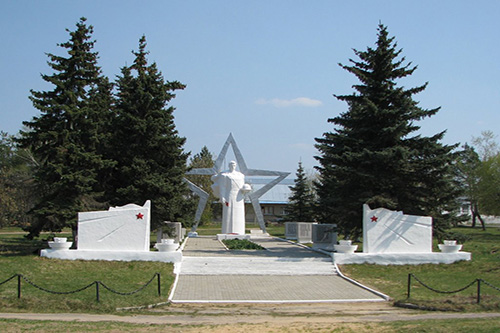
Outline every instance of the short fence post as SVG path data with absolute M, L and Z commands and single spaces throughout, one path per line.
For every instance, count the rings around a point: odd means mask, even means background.
M 161 297 L 161 284 L 160 273 L 155 273 L 157 274 L 158 290 L 158 296 Z
M 411 274 L 412 273 L 408 274 L 408 278 L 407 293 L 407 298 L 409 299 L 411 295 Z
M 97 281 L 95 282 L 96 286 L 96 301 L 98 302 L 100 301 L 99 288 L 99 283 L 101 282 Z
M 17 274 L 18 282 L 18 299 L 22 298 L 21 297 L 21 275 L 19 274 Z
M 481 291 L 480 287 L 481 283 L 481 279 L 477 279 L 477 304 L 480 304 L 481 295 Z

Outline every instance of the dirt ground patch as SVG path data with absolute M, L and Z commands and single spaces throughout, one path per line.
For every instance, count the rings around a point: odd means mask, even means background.
M 388 302 L 375 302 L 371 303 L 316 303 L 294 304 L 173 304 L 150 309 L 146 311 L 134 312 L 125 311 L 118 315 L 79 314 L 74 313 L 56 314 L 0 313 L 0 318 L 68 322 L 72 325 L 88 323 L 108 322 L 117 324 L 140 325 L 134 327 L 133 331 L 148 332 L 156 330 L 163 326 L 168 327 L 170 332 L 197 332 L 201 329 L 206 332 L 329 332 L 338 330 L 344 332 L 388 332 L 387 328 L 384 323 L 399 321 L 412 321 L 452 319 L 500 318 L 500 313 L 480 313 L 428 312 L 394 307 Z M 80 331 L 76 326 L 72 331 Z M 114 332 L 112 327 L 107 328 Z

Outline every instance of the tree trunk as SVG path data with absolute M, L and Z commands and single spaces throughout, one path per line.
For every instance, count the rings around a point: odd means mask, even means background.
M 477 203 L 473 203 L 475 204 L 471 205 L 472 217 L 472 228 L 474 228 L 476 224 L 476 217 L 478 218 L 481 223 L 483 232 L 485 230 L 486 230 L 484 221 L 481 216 L 479 212 Z
M 78 239 L 77 224 L 76 224 L 72 226 L 73 245 L 74 248 L 77 248 L 78 243 Z

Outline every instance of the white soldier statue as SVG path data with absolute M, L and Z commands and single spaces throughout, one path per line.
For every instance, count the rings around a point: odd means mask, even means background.
M 244 200 L 245 194 L 252 190 L 251 189 L 250 185 L 245 183 L 245 176 L 236 170 L 236 162 L 232 160 L 229 164 L 229 170 L 224 171 L 216 175 L 211 178 L 214 183 L 212 187 L 215 196 L 219 198 L 223 208 L 222 217 L 222 234 L 245 234 L 245 215 Z

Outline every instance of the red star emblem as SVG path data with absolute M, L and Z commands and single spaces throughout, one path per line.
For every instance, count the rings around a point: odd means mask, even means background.
M 229 202 L 226 202 L 225 204 L 228 208 L 229 206 Z
M 144 215 L 142 213 L 138 213 L 136 216 L 136 219 L 143 219 Z
M 371 222 L 377 222 L 378 221 L 378 217 L 374 216 L 371 217 Z

